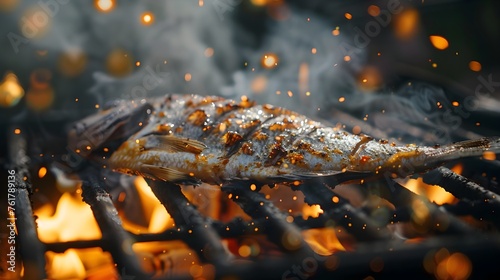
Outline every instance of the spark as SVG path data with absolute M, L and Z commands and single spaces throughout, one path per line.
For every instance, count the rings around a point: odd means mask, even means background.
M 446 38 L 443 37 L 438 35 L 431 35 L 429 38 L 432 44 L 436 49 L 443 50 L 447 48 L 448 48 L 449 44 Z

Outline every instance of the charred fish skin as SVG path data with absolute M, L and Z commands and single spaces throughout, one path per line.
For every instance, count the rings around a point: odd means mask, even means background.
M 472 140 L 436 148 L 412 145 L 398 146 L 363 135 L 355 135 L 336 128 L 329 127 L 286 109 L 269 105 L 257 105 L 245 98 L 240 101 L 229 100 L 215 96 L 175 95 L 145 100 L 153 108 L 142 122 L 143 126 L 126 140 L 109 158 L 108 165 L 115 170 L 123 173 L 147 176 L 151 178 L 177 182 L 193 182 L 197 180 L 217 184 L 236 179 L 247 179 L 265 182 L 276 180 L 288 181 L 297 179 L 333 175 L 347 171 L 371 174 L 396 171 L 404 166 L 412 172 L 417 172 L 432 168 L 443 162 L 466 156 L 480 156 L 485 150 L 500 151 L 500 143 L 499 138 Z

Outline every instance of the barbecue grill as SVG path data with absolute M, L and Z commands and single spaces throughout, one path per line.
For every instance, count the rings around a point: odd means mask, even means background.
M 33 215 L 30 199 L 34 190 L 29 177 L 28 136 L 21 127 L 21 133 L 9 135 L 10 164 L 16 172 L 15 214 L 17 230 L 18 258 L 16 262 L 18 268 L 22 266 L 25 279 L 42 279 L 47 277 L 45 252 L 62 253 L 70 249 L 100 248 L 111 255 L 116 267 L 116 275 L 124 279 L 253 279 L 258 278 L 281 279 L 315 279 L 320 278 L 363 279 L 375 279 L 391 277 L 453 279 L 495 279 L 499 271 L 495 261 L 500 255 L 500 238 L 491 230 L 482 230 L 462 218 L 471 215 L 478 221 L 485 221 L 495 229 L 500 225 L 498 215 L 500 200 L 497 194 L 444 167 L 439 168 L 424 175 L 424 180 L 432 184 L 437 184 L 459 199 L 457 204 L 436 205 L 423 196 L 417 195 L 391 179 L 382 178 L 378 184 L 368 184 L 367 192 L 389 201 L 395 206 L 388 220 L 382 221 L 371 215 L 369 209 L 353 206 L 348 197 L 343 197 L 334 191 L 335 185 L 341 182 L 317 182 L 287 186 L 297 192 L 302 193 L 306 203 L 320 205 L 323 212 L 318 217 L 305 219 L 300 216 L 293 216 L 278 207 L 261 193 L 261 186 L 244 182 L 234 182 L 221 188 L 252 219 L 248 220 L 236 217 L 226 223 L 203 215 L 185 196 L 178 185 L 156 181 L 148 181 L 154 194 L 174 219 L 176 226 L 156 234 L 146 233 L 136 234 L 124 229 L 117 210 L 96 171 L 91 168 L 82 171 L 82 199 L 89 205 L 102 233 L 102 238 L 91 240 L 77 240 L 66 242 L 41 242 L 38 236 L 36 219 Z M 169 267 L 163 274 L 147 271 L 133 248 L 133 244 L 180 240 L 195 252 L 200 262 L 183 272 L 169 273 Z M 334 227 L 341 227 L 356 239 L 352 250 L 326 255 L 317 254 L 300 234 L 302 230 Z M 263 253 L 251 258 L 243 258 L 229 251 L 222 241 L 247 236 L 264 237 L 275 249 L 274 253 Z M 411 242 L 402 242 L 389 227 L 396 225 L 415 224 L 423 207 L 427 214 L 424 224 L 428 237 Z
M 152 232 L 145 226 L 144 204 L 135 181 L 103 174 L 102 166 L 92 166 L 65 148 L 68 146 L 63 128 L 105 103 L 102 99 L 116 99 L 116 92 L 125 95 L 134 91 L 154 95 L 165 90 L 224 93 L 221 81 L 234 74 L 235 85 L 229 88 L 245 95 L 250 87 L 255 94 L 251 98 L 278 98 L 274 105 L 299 104 L 313 109 L 312 117 L 318 116 L 348 125 L 338 125 L 341 130 L 363 132 L 380 139 L 395 139 L 402 135 L 385 133 L 380 127 L 392 127 L 403 135 L 401 142 L 450 143 L 452 140 L 499 134 L 494 120 L 499 119 L 493 91 L 476 97 L 479 107 L 462 116 L 463 102 L 482 81 L 496 81 L 497 39 L 477 31 L 495 25 L 494 16 L 484 16 L 484 21 L 455 20 L 465 13 L 489 15 L 482 10 L 494 11 L 496 4 L 485 1 L 436 1 L 431 5 L 404 1 L 405 22 L 391 22 L 391 28 L 380 28 L 380 35 L 369 37 L 369 46 L 359 47 L 351 41 L 355 29 L 379 28 L 373 15 L 388 7 L 388 1 L 359 1 L 343 4 L 325 0 L 297 1 L 221 1 L 222 15 L 218 9 L 216 28 L 234 23 L 237 27 L 234 35 L 246 45 L 242 53 L 249 52 L 249 57 L 236 58 L 255 62 L 239 68 L 228 59 L 217 38 L 199 42 L 190 37 L 186 41 L 200 43 L 203 60 L 176 60 L 176 52 L 166 61 L 161 53 L 160 57 L 133 57 L 134 53 L 150 52 L 150 45 L 134 45 L 129 53 L 107 46 L 107 38 L 95 30 L 88 36 L 98 43 L 83 52 L 61 52 L 61 66 L 47 66 L 57 51 L 40 49 L 35 39 L 27 44 L 18 40 L 19 58 L 36 61 L 32 65 L 9 57 L 11 48 L 2 57 L 1 69 L 11 72 L 2 83 L 16 84 L 18 92 L 24 86 L 28 93 L 20 106 L 4 109 L 9 119 L 0 121 L 2 175 L 16 171 L 13 180 L 1 177 L 13 191 L 7 198 L 3 193 L 0 200 L 13 207 L 0 213 L 0 219 L 16 227 L 1 226 L 0 276 L 8 279 L 499 279 L 500 269 L 497 264 L 500 256 L 500 189 L 497 178 L 500 169 L 498 155 L 484 155 L 482 158 L 458 160 L 424 174 L 415 175 L 408 181 L 396 178 L 394 174 L 382 174 L 366 181 L 355 177 L 339 177 L 338 180 L 295 182 L 286 185 L 260 185 L 256 182 L 236 181 L 218 188 L 215 195 L 201 198 L 193 195 L 198 189 L 159 181 L 141 181 L 151 195 L 145 203 L 160 205 L 162 226 Z M 390 101 L 389 94 L 374 94 L 385 83 L 410 88 L 411 94 L 435 92 L 438 87 L 411 91 L 417 83 L 411 81 L 426 81 L 447 89 L 445 98 L 453 98 L 461 106 L 442 109 L 445 100 L 434 100 L 434 94 L 423 95 L 423 105 L 431 104 L 428 115 L 437 115 L 446 121 L 460 116 L 462 123 L 457 129 L 449 129 L 450 122 L 427 126 L 435 120 L 401 120 L 378 109 L 374 101 L 370 109 L 354 104 L 365 98 L 378 97 L 381 104 Z M 273 46 L 266 37 L 273 32 L 270 28 L 293 10 L 305 11 L 311 25 L 324 20 L 328 29 L 325 36 L 311 42 L 293 32 L 279 37 L 280 42 L 293 47 L 283 54 L 271 53 Z M 461 30 L 471 42 L 480 42 L 481 50 L 471 45 L 438 54 L 420 47 L 426 35 L 416 36 L 412 42 L 387 35 L 392 32 L 392 26 L 410 26 L 407 31 L 427 31 L 446 35 L 455 49 L 457 41 L 456 30 Z M 55 179 L 41 182 L 41 165 L 48 167 L 55 162 L 67 162 L 78 175 L 82 186 L 64 190 L 61 198 Z M 56 202 L 67 198 L 89 213 L 77 228 L 84 214 L 61 206 L 60 212 L 68 211 L 65 220 L 52 226 L 46 234 L 45 217 L 39 217 L 41 193 L 50 195 L 44 204 L 55 208 Z M 166 17 L 163 36 L 177 32 L 163 11 L 144 12 L 138 27 L 129 33 L 156 36 L 147 30 Z M 133 78 L 114 83 L 114 79 L 103 79 L 87 94 L 95 72 L 106 70 L 118 77 L 129 75 Z M 86 13 L 113 16 L 115 0 L 86 7 Z M 193 62 L 214 76 L 198 80 L 197 72 L 181 73 L 180 79 L 169 80 L 173 73 L 190 70 Z M 60 231 L 99 232 L 89 238 L 48 238 Z M 330 63 L 325 53 L 338 51 L 346 42 L 355 47 L 334 54 L 339 56 L 328 69 L 336 72 L 322 75 L 324 65 Z M 270 93 L 259 92 L 276 80 L 278 86 L 293 84 L 297 90 Z M 343 74 L 349 72 L 346 80 L 359 78 L 362 92 L 350 95 L 352 88 L 345 87 Z M 65 1 L 39 1 L 38 4 L 55 3 L 61 15 L 71 18 L 71 10 Z M 369 55 L 368 65 L 358 78 L 358 56 Z M 447 15 L 447 21 L 460 24 L 447 30 L 434 21 Z M 426 128 L 448 129 L 446 140 Z M 315 58 L 297 65 L 289 56 Z M 407 183 L 436 187 L 421 192 Z M 444 194 L 449 198 L 437 203 L 431 192 Z M 312 106 L 322 102 L 320 91 L 328 95 L 323 108 Z M 464 75 L 458 66 L 479 60 L 465 69 L 470 74 Z M 180 18 L 179 25 L 188 27 L 191 18 Z M 90 19 L 79 22 L 100 30 Z M 249 80 L 237 84 L 243 71 Z M 199 6 L 211 7 L 209 1 L 198 1 Z M 299 73 L 283 71 L 295 65 Z M 406 90 L 390 96 L 404 97 Z M 216 204 L 217 214 L 207 209 Z M 271 61 L 258 60 L 269 54 Z M 94 62 L 107 60 L 106 67 Z M 23 15 L 13 14 L 16 23 Z M 293 207 L 280 201 L 293 201 Z M 452 2 L 458 11 L 450 11 Z M 100 26 L 108 31 L 114 26 Z

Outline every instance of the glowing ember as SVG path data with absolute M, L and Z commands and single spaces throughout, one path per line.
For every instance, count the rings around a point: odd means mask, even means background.
M 142 24 L 147 25 L 149 25 L 153 23 L 154 19 L 154 17 L 152 13 L 150 12 L 146 12 L 142 14 L 141 19 Z
M 494 152 L 490 151 L 485 151 L 483 154 L 483 159 L 487 160 L 492 161 L 496 160 L 496 154 Z
M 380 8 L 378 6 L 374 5 L 370 5 L 367 10 L 370 15 L 374 17 L 378 16 L 380 13 Z
M 251 250 L 250 246 L 246 245 L 242 245 L 238 250 L 239 255 L 245 258 L 250 256 L 251 254 Z
M 206 50 L 205 48 L 204 55 L 207 57 L 212 57 L 214 54 L 214 49 L 212 48 L 207 48 Z
M 40 178 L 44 178 L 47 173 L 47 168 L 45 167 L 41 167 L 38 172 L 38 177 Z
M 14 132 L 17 136 L 18 135 L 21 133 L 21 130 L 17 128 L 14 130 Z
M 191 82 L 192 77 L 193 76 L 189 73 L 186 73 L 184 77 L 185 81 L 189 82 L 190 80 Z
M 480 63 L 476 61 L 471 61 L 470 60 L 469 65 L 470 70 L 477 72 L 481 71 L 482 67 Z
M 264 6 L 268 4 L 268 0 L 251 0 L 251 3 L 256 6 Z
M 469 258 L 464 254 L 458 252 L 451 254 L 447 249 L 443 248 L 436 252 L 431 250 L 424 258 L 423 265 L 426 271 L 434 275 L 437 279 L 441 280 L 448 279 L 454 279 L 459 280 L 468 279 L 472 270 L 472 264 Z
M 5 107 L 11 107 L 17 105 L 18 103 L 24 95 L 24 91 L 20 84 L 16 75 L 10 72 L 8 72 L 5 76 L 3 80 L 0 84 L 0 106 Z
M 298 84 L 300 93 L 303 93 L 308 91 L 309 87 L 309 72 L 310 74 L 309 65 L 306 63 L 301 63 L 299 68 L 298 79 Z
M 339 29 L 336 29 L 332 31 L 332 35 L 334 36 L 338 36 L 340 33 Z
M 42 111 L 48 109 L 53 104 L 54 98 L 54 91 L 52 87 L 49 82 L 50 80 L 50 76 L 46 79 L 48 80 L 32 81 L 30 89 L 26 92 L 26 103 L 29 108 L 35 111 Z M 35 71 L 32 75 L 32 77 L 37 74 Z
M 277 56 L 274 54 L 266 54 L 262 57 L 261 62 L 262 66 L 265 68 L 270 69 L 275 68 L 278 64 L 279 61 Z
M 133 60 L 127 52 L 121 49 L 115 49 L 107 56 L 106 61 L 106 67 L 108 72 L 112 75 L 118 77 L 122 77 L 128 75 L 133 69 Z
M 58 64 L 58 70 L 65 75 L 69 77 L 74 77 L 80 74 L 84 71 L 87 64 L 87 57 L 81 50 L 75 49 L 76 50 L 71 50 L 64 53 L 59 57 Z
M 463 165 L 459 163 L 459 164 L 456 165 L 451 168 L 452 171 L 460 175 L 462 174 L 463 170 Z
M 443 50 L 447 48 L 448 48 L 449 44 L 447 40 L 444 37 L 436 35 L 433 35 L 429 37 L 432 44 L 436 49 Z
M 378 89 L 381 85 L 383 81 L 379 70 L 377 68 L 370 66 L 368 66 L 361 70 L 361 71 L 359 75 L 359 79 L 361 82 L 357 84 L 363 89 L 366 90 L 374 90 Z
M 115 5 L 115 0 L 95 0 L 94 3 L 95 8 L 99 11 L 101 12 L 105 12 L 105 13 L 109 12 L 114 9 Z
M 417 33 L 420 20 L 419 19 L 419 12 L 415 9 L 407 9 L 402 12 L 395 18 L 395 22 L 394 29 L 396 36 L 401 39 L 406 40 L 411 38 Z
M 351 20 L 352 19 L 352 15 L 349 13 L 345 13 L 344 15 L 346 19 Z
M 352 130 L 353 134 L 356 134 L 357 135 L 361 133 L 361 127 L 359 126 L 354 126 Z
M 251 83 L 251 91 L 257 94 L 263 93 L 267 87 L 267 79 L 265 76 L 261 75 L 259 75 L 254 78 Z

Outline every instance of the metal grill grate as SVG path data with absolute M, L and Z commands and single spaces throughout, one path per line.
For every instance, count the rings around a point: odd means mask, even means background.
M 361 209 L 351 205 L 347 199 L 340 197 L 324 184 L 314 183 L 295 186 L 293 190 L 303 192 L 307 203 L 320 205 L 325 212 L 318 217 L 305 220 L 295 216 L 293 223 L 286 220 L 287 215 L 261 194 L 258 189 L 252 191 L 247 183 L 235 182 L 221 188 L 253 219 L 246 222 L 238 217 L 226 224 L 203 216 L 183 194 L 178 185 L 155 181 L 148 182 L 156 196 L 175 220 L 178 229 L 170 229 L 158 234 L 133 234 L 124 229 L 109 194 L 102 188 L 102 183 L 92 176 L 92 169 L 83 173 L 82 198 L 90 206 L 102 233 L 102 239 L 94 240 L 51 243 L 41 242 L 37 236 L 37 229 L 30 203 L 31 186 L 26 178 L 28 174 L 27 142 L 24 134 L 10 136 L 9 142 L 10 160 L 17 170 L 16 216 L 20 251 L 26 279 L 46 279 L 45 251 L 62 252 L 71 248 L 86 248 L 99 247 L 111 254 L 119 273 L 128 277 L 123 279 L 147 279 L 151 277 L 142 268 L 132 248 L 133 243 L 174 240 L 181 240 L 197 253 L 201 262 L 212 264 L 215 269 L 215 278 L 232 277 L 243 279 L 267 278 L 272 279 L 300 279 L 330 277 L 346 278 L 385 277 L 425 278 L 433 276 L 425 270 L 422 262 L 429 253 L 444 247 L 451 252 L 460 252 L 468 257 L 472 266 L 471 278 L 480 279 L 493 278 L 498 271 L 497 260 L 500 256 L 500 238 L 496 235 L 481 231 L 464 222 L 459 216 L 471 215 L 478 219 L 488 220 L 498 229 L 500 200 L 496 194 L 445 168 L 440 168 L 425 175 L 424 180 L 429 183 L 438 184 L 461 200 L 458 204 L 439 206 L 411 192 L 395 182 L 384 191 L 376 190 L 377 195 L 389 201 L 396 207 L 392 220 L 382 227 Z M 318 256 L 301 237 L 301 230 L 325 227 L 332 222 L 342 226 L 359 241 L 354 252 L 338 252 L 331 256 Z M 418 244 L 398 243 L 386 225 L 409 221 L 412 214 L 409 205 L 412 201 L 418 201 L 427 206 L 433 227 L 433 235 Z M 279 257 L 263 256 L 249 262 L 234 262 L 235 257 L 222 246 L 222 239 L 237 237 L 244 235 L 264 235 L 283 252 Z M 165 279 L 190 279 L 190 274 L 165 277 Z M 382 265 L 375 270 L 371 264 L 375 261 Z M 339 197 L 336 203 L 331 202 L 334 196 Z

